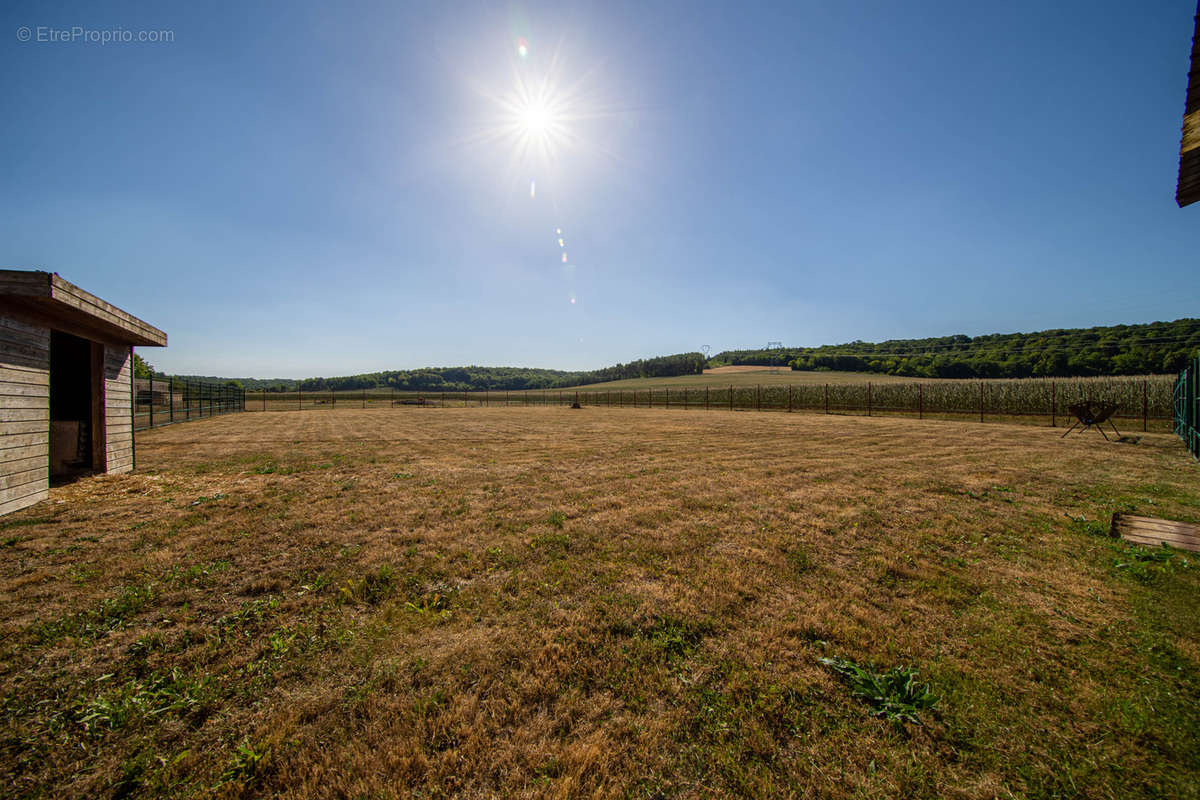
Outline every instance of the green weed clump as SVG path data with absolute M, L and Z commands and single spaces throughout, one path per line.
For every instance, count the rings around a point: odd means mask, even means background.
M 939 698 L 933 694 L 929 685 L 916 680 L 917 670 L 911 667 L 897 666 L 883 673 L 876 672 L 847 659 L 836 657 L 825 657 L 818 660 L 840 674 L 846 681 L 852 694 L 868 704 L 874 716 L 882 717 L 894 722 L 908 721 L 919 724 L 918 711 L 934 708 Z
M 1188 558 L 1174 558 L 1179 552 L 1163 542 L 1159 548 L 1132 547 L 1114 562 L 1114 569 L 1140 583 L 1147 584 L 1155 583 L 1158 579 L 1179 569 L 1186 569 L 1192 565 Z
M 373 572 L 369 572 L 359 579 L 348 579 L 340 589 L 342 600 L 349 603 L 364 603 L 370 605 L 378 605 L 392 593 L 395 587 L 395 573 L 392 567 L 388 565 L 383 565 Z

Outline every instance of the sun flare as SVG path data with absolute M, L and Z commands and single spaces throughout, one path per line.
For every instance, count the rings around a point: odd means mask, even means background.
M 604 122 L 632 115 L 632 111 L 613 102 L 608 89 L 598 78 L 598 65 L 582 70 L 568 70 L 559 47 L 542 55 L 535 54 L 525 39 L 518 39 L 507 73 L 500 71 L 481 79 L 470 81 L 477 95 L 486 101 L 477 131 L 461 140 L 461 145 L 487 147 L 500 158 L 510 185 L 528 189 L 531 200 L 542 196 L 543 186 L 534 187 L 533 180 L 552 191 L 569 171 L 589 168 L 585 161 L 594 161 L 596 157 L 619 158 L 611 147 L 611 127 Z
M 552 113 L 545 103 L 539 100 L 530 100 L 526 106 L 520 109 L 517 119 L 518 124 L 525 135 L 533 137 L 545 136 L 551 129 L 555 121 Z

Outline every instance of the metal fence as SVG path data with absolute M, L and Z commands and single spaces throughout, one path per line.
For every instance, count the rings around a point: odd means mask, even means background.
M 205 418 L 245 410 L 245 391 L 237 386 L 190 381 L 177 378 L 160 378 L 138 379 L 133 380 L 134 395 L 133 418 L 135 430 L 142 430 L 183 421 Z
M 1200 461 L 1200 354 L 1181 372 L 1175 382 L 1173 390 L 1173 424 L 1175 434 L 1180 437 L 1191 454 Z
M 947 381 L 924 383 L 888 383 L 669 387 L 642 389 L 573 389 L 567 390 L 405 391 L 393 389 L 248 392 L 243 401 L 247 412 L 351 408 L 503 406 L 585 405 L 618 408 L 808 412 L 1016 422 L 1068 427 L 1074 420 L 1067 407 L 1086 400 L 1116 403 L 1115 418 L 1144 430 L 1170 431 L 1172 416 L 1172 376 L 1159 377 L 1047 380 Z

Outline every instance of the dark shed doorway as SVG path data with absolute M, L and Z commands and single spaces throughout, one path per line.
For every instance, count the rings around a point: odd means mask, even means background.
M 93 464 L 93 418 L 95 377 L 93 373 L 93 344 L 86 339 L 52 329 L 50 345 L 49 417 L 50 422 L 49 473 L 52 479 L 69 479 L 91 473 Z

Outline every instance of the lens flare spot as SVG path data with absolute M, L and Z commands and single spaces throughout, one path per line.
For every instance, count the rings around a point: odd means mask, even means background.
M 517 51 L 519 56 L 523 59 L 528 56 L 529 48 L 529 42 L 523 37 L 519 37 L 517 43 Z
M 570 304 L 575 304 L 576 302 L 576 298 L 572 296 L 570 299 Z
M 558 244 L 561 248 L 565 246 L 564 244 L 564 240 L 561 238 L 558 239 Z
M 563 232 L 561 228 L 556 228 L 556 234 L 561 236 Z
M 567 263 L 568 259 L 568 255 L 564 252 L 561 258 L 563 264 Z
M 530 196 L 531 200 L 535 199 L 536 191 L 536 182 L 531 179 L 530 186 Z

